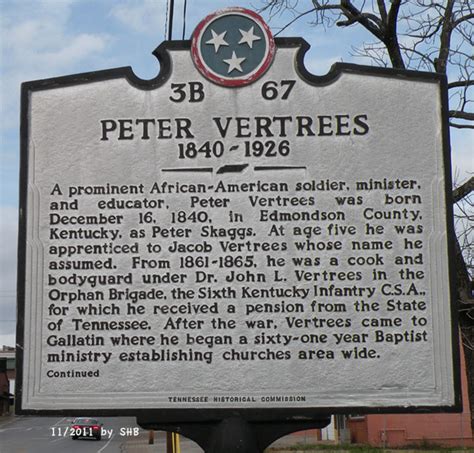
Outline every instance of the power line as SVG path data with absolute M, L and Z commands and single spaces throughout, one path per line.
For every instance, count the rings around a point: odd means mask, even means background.
M 169 4 L 169 0 L 167 0 L 166 5 L 165 23 L 165 27 L 164 40 L 168 39 L 167 38 L 168 26 L 168 18 Z
M 183 13 L 183 25 L 182 36 L 182 40 L 186 39 L 185 38 L 186 24 L 186 20 L 187 4 L 187 0 L 184 0 Z

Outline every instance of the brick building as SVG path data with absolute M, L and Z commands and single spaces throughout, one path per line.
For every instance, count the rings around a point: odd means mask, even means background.
M 418 444 L 429 444 L 445 446 L 474 447 L 474 435 L 471 425 L 471 416 L 469 408 L 465 362 L 461 349 L 461 384 L 463 404 L 463 412 L 456 414 L 393 414 L 357 416 L 349 416 L 347 420 L 347 427 L 350 434 L 350 442 L 355 443 L 368 444 L 381 447 L 397 447 Z
M 13 401 L 12 388 L 12 382 L 15 378 L 15 349 L 13 348 L 4 346 L 0 351 L 0 416 L 5 415 L 10 413 L 10 407 Z

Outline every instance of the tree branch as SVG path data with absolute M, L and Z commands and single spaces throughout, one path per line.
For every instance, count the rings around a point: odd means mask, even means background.
M 448 124 L 452 127 L 460 129 L 474 129 L 474 123 L 473 125 L 465 124 L 460 124 L 451 122 Z
M 474 19 L 474 13 L 470 14 L 465 15 L 467 16 L 463 16 L 453 22 L 452 27 L 452 28 L 456 28 L 459 24 L 465 21 L 467 21 L 471 19 Z
M 438 57 L 435 62 L 435 67 L 437 72 L 444 74 L 446 74 L 448 60 L 451 42 L 451 37 L 453 28 L 452 23 L 453 10 L 454 4 L 454 0 L 448 0 L 447 3 L 443 20 L 443 25 L 441 35 L 440 44 L 440 48 L 439 52 Z
M 398 16 L 401 4 L 401 0 L 392 0 L 392 4 L 388 13 L 385 29 L 385 36 L 383 41 L 387 48 L 393 67 L 396 68 L 405 69 L 405 65 L 398 40 L 397 28 Z
M 382 31 L 378 26 L 373 23 L 359 10 L 352 4 L 350 0 L 341 0 L 341 9 L 344 15 L 346 16 L 350 23 L 346 25 L 350 25 L 352 23 L 357 22 L 364 26 L 366 29 L 380 40 L 383 41 L 384 35 Z M 340 22 L 335 25 L 345 26 L 346 24 L 344 22 Z
M 474 80 L 468 80 L 464 81 L 459 81 L 448 83 L 448 89 L 456 88 L 461 87 L 474 86 Z
M 382 21 L 383 22 L 385 23 L 387 19 L 387 12 L 384 0 L 377 0 L 378 7 Z
M 460 201 L 472 192 L 474 191 L 474 177 L 471 177 L 470 179 L 460 186 L 455 189 L 452 194 L 453 200 L 454 203 L 458 203 Z
M 451 110 L 450 112 L 449 110 L 449 115 L 451 118 L 455 118 L 462 119 L 470 121 L 474 121 L 474 113 L 464 112 L 455 110 Z
M 434 61 L 430 59 L 428 55 L 413 48 L 408 48 L 401 45 L 400 44 L 400 49 L 407 53 L 411 53 L 416 55 L 421 58 L 419 59 L 426 62 L 427 62 L 432 65 L 434 65 Z
M 282 32 L 291 25 L 302 17 L 310 13 L 315 11 L 315 9 L 313 8 L 301 14 L 300 14 L 293 19 L 293 20 L 289 22 L 282 28 L 276 33 L 273 35 L 276 36 Z

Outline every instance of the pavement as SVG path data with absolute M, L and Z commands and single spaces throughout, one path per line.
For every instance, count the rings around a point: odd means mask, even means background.
M 141 433 L 140 436 L 127 440 L 123 446 L 124 453 L 143 453 L 163 451 L 159 449 L 167 447 L 164 442 L 156 439 L 154 445 L 149 445 L 148 433 Z M 317 441 L 315 435 L 307 434 L 301 434 L 286 436 L 278 440 L 271 445 L 272 448 L 285 449 L 283 448 L 299 444 L 311 444 Z M 196 444 L 188 439 L 180 436 L 181 453 L 203 453 L 204 451 Z
M 14 452 L 29 453 L 42 451 L 47 451 L 51 453 L 63 452 L 66 445 L 70 453 L 76 452 L 127 453 L 166 453 L 166 433 L 159 431 L 154 432 L 154 444 L 149 444 L 149 432 L 141 429 L 138 435 L 122 436 L 117 432 L 121 426 L 131 429 L 139 429 L 133 421 L 133 418 L 102 418 L 105 428 L 114 430 L 115 434 L 113 438 L 103 437 L 101 442 L 94 442 L 86 440 L 76 441 L 70 441 L 69 436 L 63 437 L 60 433 L 55 437 L 51 435 L 51 426 L 58 430 L 70 425 L 70 421 L 60 418 L 8 415 L 10 416 L 0 416 L 0 453 L 10 453 Z M 180 453 L 204 453 L 204 450 L 191 440 L 180 436 Z
M 149 436 L 148 432 L 142 432 L 139 436 L 126 440 L 124 444 L 122 444 L 123 453 L 158 453 L 156 452 L 164 453 L 166 450 L 166 444 L 161 432 L 159 437 L 155 434 L 155 440 L 154 444 L 149 445 Z M 200 448 L 197 444 L 190 440 L 180 436 L 180 449 L 181 453 L 204 453 L 204 450 Z
M 15 420 L 15 416 L 11 414 L 9 415 L 0 415 L 0 426 L 4 424 L 6 424 L 13 423 Z
M 88 442 L 80 443 L 74 442 L 67 445 L 70 452 L 76 451 L 80 452 L 91 451 L 106 453 L 110 451 L 125 453 L 166 453 L 166 438 L 165 433 L 157 431 L 154 434 L 154 444 L 149 444 L 149 431 L 140 430 L 139 436 L 125 437 L 111 444 L 104 438 L 102 443 Z M 353 453 L 355 450 L 335 449 L 334 443 L 329 441 L 325 442 L 318 441 L 315 431 L 302 431 L 279 439 L 271 445 L 267 453 Z M 35 420 L 35 417 L 27 417 L 10 415 L 8 416 L 0 416 L 0 432 L 14 431 L 16 426 L 23 426 L 28 421 L 33 428 L 27 428 L 24 438 L 17 438 L 17 446 L 11 451 L 18 452 L 32 452 L 27 441 L 27 437 L 35 436 L 41 428 L 42 423 L 51 423 L 51 420 Z M 195 442 L 180 435 L 180 448 L 179 453 L 205 453 Z M 42 452 L 48 451 L 48 439 L 43 437 L 35 445 L 35 451 L 40 451 L 36 448 L 42 445 Z M 396 449 L 398 450 L 384 449 L 384 453 L 419 453 L 420 450 Z M 298 445 L 306 446 L 318 443 L 318 450 L 310 450 L 304 447 L 300 450 L 289 450 L 290 446 L 294 447 Z M 64 451 L 58 442 L 63 440 L 59 438 L 50 443 L 57 448 L 53 451 L 49 449 L 49 453 L 53 453 L 57 451 Z M 473 452 L 473 450 L 460 449 L 450 451 L 450 453 L 460 453 Z M 423 450 L 423 453 L 438 453 L 443 450 Z M 320 448 L 326 443 L 332 447 L 326 450 Z M 8 453 L 8 450 L 2 450 L 0 441 L 0 452 Z M 133 424 L 125 419 L 127 426 Z M 109 419 L 108 427 L 112 426 Z M 121 420 L 116 421 L 120 424 Z
M 154 444 L 149 444 L 149 432 L 141 430 L 138 436 L 124 437 L 120 445 L 120 453 L 162 453 L 166 452 L 166 437 L 164 433 L 156 431 L 154 434 Z M 307 431 L 284 437 L 273 443 L 270 447 L 277 448 L 283 448 L 297 444 L 311 444 L 317 441 L 315 432 Z M 180 435 L 180 453 L 204 453 L 204 450 L 199 447 L 196 443 Z M 21 417 L 17 417 L 13 415 L 0 416 L 0 431 L 14 425 L 19 422 Z M 105 445 L 106 440 L 100 445 Z
M 154 445 L 149 445 L 148 441 L 149 439 L 147 433 L 142 433 L 138 436 L 127 440 L 123 446 L 124 453 L 133 453 L 164 452 L 166 447 L 165 443 L 157 438 Z M 304 445 L 316 443 L 318 441 L 315 431 L 305 431 L 283 437 L 272 444 L 271 448 L 283 449 L 298 444 Z M 195 443 L 181 436 L 180 437 L 181 453 L 204 453 L 204 451 Z M 295 453 L 294 451 L 290 453 Z

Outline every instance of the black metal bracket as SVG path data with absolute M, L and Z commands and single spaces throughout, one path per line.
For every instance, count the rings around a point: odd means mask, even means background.
M 154 417 L 153 413 L 137 417 L 137 424 L 147 430 L 158 430 L 176 432 L 185 436 L 196 442 L 207 453 L 260 453 L 277 439 L 293 432 L 310 429 L 322 429 L 330 424 L 330 416 L 319 415 L 315 418 L 302 420 L 290 419 L 283 421 L 258 421 L 246 419 L 244 415 L 237 411 L 233 414 L 220 420 L 205 422 L 193 422 L 163 423 L 155 421 L 161 417 Z

